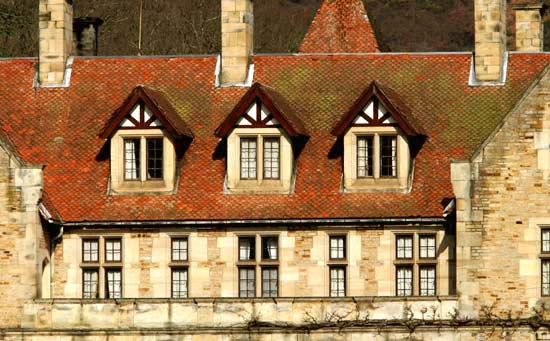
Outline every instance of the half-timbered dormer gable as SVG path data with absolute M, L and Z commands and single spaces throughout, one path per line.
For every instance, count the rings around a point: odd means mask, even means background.
M 113 114 L 100 133 L 99 137 L 109 139 L 120 129 L 161 129 L 165 130 L 174 138 L 193 138 L 193 134 L 167 99 L 162 92 L 150 88 L 139 84 L 132 92 L 123 103 Z
M 411 168 L 411 145 L 417 136 L 422 136 L 422 129 L 412 120 L 411 111 L 394 91 L 376 82 L 372 82 L 333 130 L 332 134 L 336 136 L 343 142 L 344 164 L 344 190 L 353 192 L 366 190 L 387 191 L 408 191 Z
M 294 156 L 299 144 L 308 136 L 303 124 L 287 102 L 272 88 L 256 83 L 247 92 L 224 121 L 216 130 L 216 136 L 227 140 L 227 172 L 226 191 L 230 192 L 263 193 L 289 193 L 294 179 Z
M 274 89 L 256 82 L 241 99 L 224 121 L 216 130 L 215 135 L 221 138 L 227 137 L 234 128 L 281 128 L 291 137 L 307 136 L 307 133 L 302 122 L 293 111 L 285 99 Z
M 411 116 L 411 111 L 395 91 L 375 81 L 373 81 L 357 100 L 335 128 L 333 129 L 332 134 L 338 137 L 342 136 L 352 127 L 393 127 L 398 128 L 406 135 L 411 137 L 419 135 L 422 135 L 422 130 Z
M 111 164 L 110 189 L 111 194 L 128 194 L 156 192 L 170 192 L 175 190 L 175 183 L 177 156 L 182 154 L 177 148 L 193 139 L 193 134 L 167 99 L 161 92 L 144 86 L 137 86 L 124 102 L 113 114 L 100 133 L 100 137 L 110 140 L 110 160 Z

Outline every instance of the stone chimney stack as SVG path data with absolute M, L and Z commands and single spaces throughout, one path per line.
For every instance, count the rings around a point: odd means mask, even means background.
M 222 42 L 221 65 L 221 84 L 229 84 L 242 83 L 246 81 L 251 57 L 253 53 L 253 33 L 254 29 L 253 0 L 221 0 L 221 26 Z
M 63 84 L 67 59 L 71 55 L 73 42 L 73 9 L 72 0 L 39 0 L 39 82 L 43 85 Z
M 475 0 L 475 77 L 478 82 L 497 82 L 501 80 L 503 75 L 504 59 L 506 51 L 506 0 Z
M 518 4 L 513 6 L 515 13 L 515 17 L 516 37 L 515 42 L 517 51 L 530 52 L 543 52 L 543 36 L 544 38 L 543 29 L 543 19 L 542 15 L 543 5 L 542 3 L 535 3 L 533 4 Z
M 98 38 L 99 28 L 103 23 L 102 19 L 95 17 L 81 17 L 74 20 L 73 27 L 74 38 L 73 43 L 73 50 L 76 56 L 98 56 Z

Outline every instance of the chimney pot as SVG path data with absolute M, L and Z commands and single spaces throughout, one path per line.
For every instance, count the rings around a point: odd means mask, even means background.
M 102 19 L 95 17 L 81 17 L 74 20 L 73 27 L 74 38 L 73 41 L 73 49 L 78 56 L 98 56 L 98 46 L 99 28 L 103 23 Z

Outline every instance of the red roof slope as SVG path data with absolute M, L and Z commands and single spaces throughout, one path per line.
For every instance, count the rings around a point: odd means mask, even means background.
M 520 98 L 550 61 L 550 54 L 510 54 L 507 85 L 500 87 L 469 87 L 468 82 L 471 60 L 471 54 L 372 54 L 345 56 L 258 56 L 254 58 L 255 70 L 254 80 L 274 89 L 283 97 L 303 123 L 310 136 L 297 160 L 297 174 L 294 192 L 288 195 L 274 194 L 242 195 L 224 194 L 225 161 L 212 157 L 220 141 L 213 133 L 246 92 L 247 88 L 215 88 L 216 57 L 146 58 L 75 58 L 70 88 L 33 88 L 36 60 L 0 60 L 0 125 L 10 136 L 25 161 L 45 165 L 45 190 L 64 221 L 114 221 L 357 218 L 441 217 L 445 200 L 453 197 L 450 179 L 450 159 L 469 157 Z M 328 156 L 337 139 L 330 132 L 370 83 L 375 80 L 394 90 L 410 110 L 410 115 L 424 128 L 427 139 L 416 158 L 413 188 L 410 193 L 344 193 L 340 192 L 342 161 Z M 193 132 L 194 140 L 185 153 L 176 195 L 108 196 L 109 160 L 99 157 L 106 141 L 96 134 L 138 83 L 160 90 Z
M 372 27 L 368 18 L 366 10 L 362 0 L 324 0 L 313 21 L 299 49 L 300 53 L 356 53 L 379 52 L 379 47 Z

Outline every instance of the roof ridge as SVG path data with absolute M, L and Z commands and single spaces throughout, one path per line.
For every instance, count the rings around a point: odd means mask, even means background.
M 379 46 L 362 0 L 324 0 L 315 17 L 298 50 L 303 53 L 322 52 L 379 52 Z

